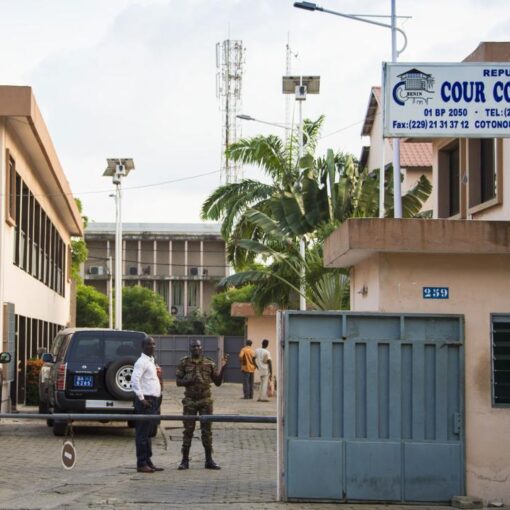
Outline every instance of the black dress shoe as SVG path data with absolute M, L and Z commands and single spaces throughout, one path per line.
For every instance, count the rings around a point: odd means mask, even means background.
M 154 473 L 155 471 L 156 470 L 147 465 L 143 465 L 145 466 L 141 466 L 137 467 L 137 472 L 144 473 Z
M 151 464 L 149 464 L 149 467 L 155 471 L 159 472 L 164 471 L 164 468 L 154 466 L 151 462 Z

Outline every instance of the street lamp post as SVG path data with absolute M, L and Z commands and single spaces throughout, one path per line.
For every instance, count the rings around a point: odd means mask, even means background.
M 115 216 L 116 222 L 115 249 L 115 329 L 122 330 L 122 236 L 121 205 L 121 181 L 122 177 L 126 177 L 130 171 L 134 169 L 134 164 L 132 159 L 126 158 L 109 158 L 107 161 L 108 165 L 102 176 L 112 177 L 112 181 L 115 186 L 115 208 L 116 212 Z
M 396 62 L 399 56 L 405 49 L 407 45 L 407 37 L 404 31 L 396 26 L 396 0 L 391 0 L 391 24 L 383 23 L 366 18 L 383 17 L 387 16 L 352 14 L 347 14 L 334 11 L 321 7 L 314 3 L 305 1 L 301 2 L 295 2 L 294 7 L 310 11 L 318 11 L 379 26 L 386 28 L 390 28 L 392 32 L 392 62 Z M 394 218 L 402 218 L 401 182 L 400 167 L 400 140 L 397 138 L 393 140 L 393 176 L 394 198 Z M 396 44 L 396 33 L 398 32 L 403 36 L 404 42 L 401 49 L 397 51 Z M 384 163 L 380 171 L 380 175 L 381 195 L 384 196 Z
M 112 262 L 112 258 L 110 255 L 107 260 L 108 284 L 108 305 L 109 313 L 108 311 L 109 319 L 109 328 L 113 330 L 113 281 Z
M 295 98 L 299 105 L 298 157 L 298 166 L 303 156 L 303 137 L 304 133 L 303 126 L 302 103 L 306 100 L 307 94 L 318 94 L 320 89 L 320 76 L 283 76 L 283 94 L 294 94 Z M 306 247 L 304 235 L 300 240 L 300 254 L 302 261 L 300 272 L 300 310 L 306 310 L 306 290 L 305 279 L 306 275 L 305 266 Z
M 285 129 L 289 129 L 291 126 L 289 125 L 261 120 L 245 114 L 240 114 L 236 115 L 236 117 L 242 120 L 249 121 L 253 121 L 255 122 L 277 127 Z

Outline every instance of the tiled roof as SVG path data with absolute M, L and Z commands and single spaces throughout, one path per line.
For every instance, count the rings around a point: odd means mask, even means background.
M 380 103 L 381 87 L 374 86 L 371 90 L 370 95 L 369 102 L 362 129 L 361 136 L 368 136 L 370 135 L 375 118 Z
M 400 145 L 400 163 L 402 168 L 417 167 L 432 167 L 432 143 L 418 143 L 402 142 Z

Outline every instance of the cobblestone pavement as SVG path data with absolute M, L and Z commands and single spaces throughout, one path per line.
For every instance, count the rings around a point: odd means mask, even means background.
M 166 470 L 151 475 L 136 473 L 135 466 L 134 432 L 120 423 L 98 425 L 93 423 L 74 427 L 77 458 L 75 469 L 68 471 L 64 470 L 60 462 L 62 438 L 55 437 L 44 422 L 10 419 L 0 422 L 0 509 L 147 509 L 200 509 L 213 510 L 226 509 L 238 510 L 329 509 L 358 510 L 400 509 L 398 505 L 349 505 L 276 502 L 276 426 L 272 424 L 213 424 L 215 459 L 222 467 L 222 471 L 211 471 L 203 469 L 203 451 L 197 429 L 191 452 L 191 462 L 189 471 L 178 471 L 182 433 L 181 422 L 163 422 L 161 431 L 153 442 L 153 462 Z M 275 402 L 262 403 L 240 399 L 241 387 L 235 384 L 226 384 L 214 390 L 216 414 L 275 415 Z M 180 392 L 173 384 L 166 384 L 163 414 L 181 413 Z M 432 510 L 441 510 L 449 507 L 432 506 Z M 427 507 L 404 506 L 408 510 Z

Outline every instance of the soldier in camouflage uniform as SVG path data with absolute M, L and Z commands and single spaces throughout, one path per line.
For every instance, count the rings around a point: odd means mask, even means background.
M 212 382 L 217 386 L 222 385 L 224 369 L 228 361 L 228 355 L 221 360 L 221 369 L 217 373 L 214 361 L 204 356 L 200 340 L 193 340 L 190 345 L 191 355 L 184 358 L 179 362 L 176 371 L 176 385 L 185 387 L 185 396 L 183 402 L 183 415 L 208 415 L 213 414 L 213 403 L 210 386 Z M 205 452 L 205 469 L 221 469 L 212 458 L 212 439 L 211 422 L 201 423 L 201 437 Z M 182 460 L 178 469 L 183 470 L 189 468 L 189 452 L 195 428 L 195 421 L 185 421 L 183 435 Z

